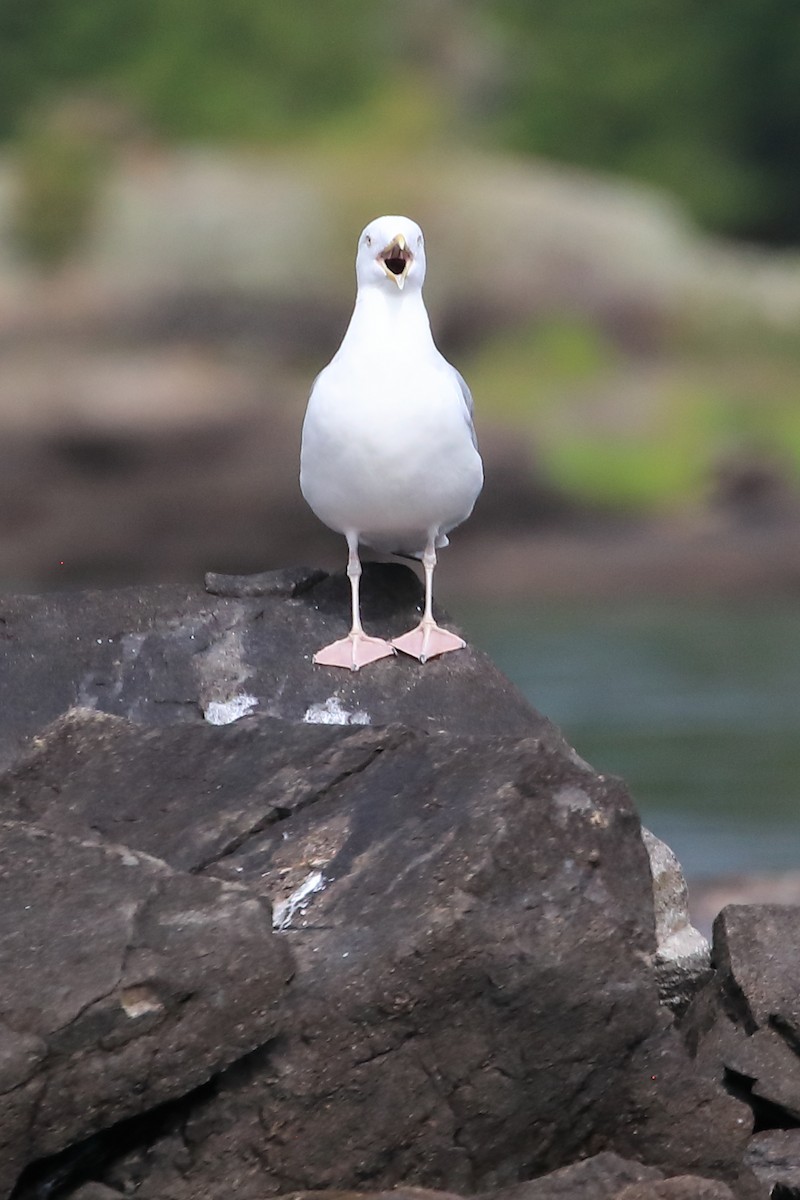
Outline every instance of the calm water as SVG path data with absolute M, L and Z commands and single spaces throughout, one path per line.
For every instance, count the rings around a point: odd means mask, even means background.
M 800 868 L 800 602 L 723 605 L 715 603 L 541 605 L 458 613 L 462 624 L 540 711 L 552 717 L 581 755 L 599 770 L 625 777 L 646 825 L 673 847 L 690 879 L 738 871 Z

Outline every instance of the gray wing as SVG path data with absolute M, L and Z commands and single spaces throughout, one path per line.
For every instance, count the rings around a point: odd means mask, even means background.
M 474 427 L 473 419 L 474 403 L 470 389 L 465 380 L 458 370 L 451 365 L 451 369 L 455 376 L 459 386 L 464 404 L 465 412 L 465 417 L 469 430 L 473 445 L 477 450 L 477 439 Z

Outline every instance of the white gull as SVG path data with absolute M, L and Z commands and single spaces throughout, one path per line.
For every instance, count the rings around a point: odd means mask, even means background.
M 417 224 L 402 216 L 383 216 L 370 223 L 360 235 L 356 260 L 357 294 L 353 315 L 338 352 L 314 381 L 303 426 L 300 481 L 305 500 L 324 523 L 347 538 L 352 604 L 351 633 L 314 654 L 314 663 L 355 669 L 400 650 L 425 662 L 428 658 L 464 647 L 464 640 L 436 624 L 432 610 L 432 586 L 437 550 L 448 544 L 447 534 L 469 516 L 482 486 L 483 472 L 472 420 L 472 398 L 464 380 L 435 347 L 421 291 L 426 267 L 423 233 Z M 379 551 L 421 558 L 425 574 L 425 608 L 418 627 L 391 642 L 367 635 L 362 628 L 359 603 L 360 543 Z

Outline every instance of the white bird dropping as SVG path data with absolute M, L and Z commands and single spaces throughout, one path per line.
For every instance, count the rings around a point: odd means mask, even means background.
M 348 635 L 314 654 L 314 663 L 356 669 L 400 650 L 422 661 L 466 645 L 461 638 L 437 625 L 432 613 L 432 586 L 437 550 L 448 544 L 447 533 L 469 517 L 484 480 L 472 419 L 472 399 L 466 383 L 435 347 L 421 291 L 426 267 L 423 233 L 417 224 L 402 216 L 383 216 L 370 223 L 360 236 L 356 261 L 357 295 L 353 315 L 338 352 L 313 383 L 303 427 L 300 482 L 304 497 L 319 519 L 347 538 L 353 624 Z M 418 627 L 391 642 L 365 634 L 361 623 L 359 599 L 360 543 L 377 550 L 421 558 L 425 574 L 425 609 Z

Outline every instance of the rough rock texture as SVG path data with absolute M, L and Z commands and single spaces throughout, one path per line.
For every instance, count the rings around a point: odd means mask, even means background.
M 770 1025 L 781 1032 L 786 1043 L 800 1049 L 800 908 L 790 905 L 730 905 L 722 911 L 714 925 L 714 960 L 723 987 L 734 1004 L 738 1004 L 741 1021 L 748 1026 L 748 1032 Z
M 326 577 L 317 571 L 297 571 L 240 579 L 212 576 L 209 584 L 226 595 L 175 586 L 0 598 L 0 769 L 11 761 L 24 741 L 72 706 L 83 705 L 156 726 L 203 721 L 224 725 L 251 711 L 296 722 L 381 725 L 396 722 L 410 727 L 490 734 L 536 734 L 551 727 L 481 652 L 473 648 L 422 664 L 402 654 L 357 673 L 312 666 L 312 652 L 348 630 L 349 590 L 344 575 Z M 366 564 L 362 583 L 363 619 L 367 628 L 384 637 L 396 636 L 418 623 L 421 588 L 411 568 L 392 564 Z
M 94 1182 L 83 1185 L 71 1193 L 71 1200 L 116 1200 L 122 1194 L 101 1184 Z
M 277 1200 L 311 1200 L 463 1200 L 457 1193 L 407 1186 L 399 1186 L 395 1188 L 373 1191 L 355 1191 L 341 1190 L 319 1191 L 293 1191 L 275 1199 Z
M 238 885 L 174 872 L 162 862 L 84 831 L 84 836 L 63 836 L 22 822 L 4 821 L 0 830 L 0 975 L 2 979 L 0 1160 L 8 1189 L 25 1163 L 58 1150 L 100 1128 L 186 1092 L 273 1035 L 277 1028 L 276 1005 L 291 973 L 286 945 L 271 933 L 268 907 Z
M 710 950 L 708 942 L 689 922 L 688 890 L 679 862 L 670 848 L 647 829 L 642 830 L 643 839 L 649 855 L 652 874 L 657 945 L 655 963 L 662 1002 L 679 1016 L 683 1012 L 698 988 L 711 977 Z
M 662 1200 L 729 1200 L 733 1200 L 733 1193 L 722 1183 L 698 1177 L 681 1176 L 666 1181 L 658 1169 L 624 1159 L 610 1152 L 604 1152 L 533 1180 L 508 1188 L 481 1194 L 478 1200 Z M 331 1190 L 297 1190 L 280 1195 L 276 1200 L 464 1200 L 458 1193 L 399 1185 L 395 1188 L 371 1191 Z M 123 1193 L 92 1182 L 72 1193 L 72 1200 L 117 1200 Z
M 738 1173 L 752 1122 L 748 1107 L 725 1092 L 713 1053 L 691 1054 L 711 1027 L 689 1022 L 689 1050 L 658 999 L 651 872 L 636 812 L 621 782 L 594 773 L 476 650 L 421 665 L 399 657 L 355 675 L 311 666 L 311 652 L 347 627 L 347 581 L 302 571 L 249 579 L 211 578 L 212 594 L 171 588 L 4 600 L 0 614 L 0 851 L 9 858 L 0 886 L 0 1063 L 9 1102 L 0 1107 L 1 1197 L 32 1158 L 15 1200 L 101 1188 L 147 1200 L 259 1200 L 292 1190 L 425 1185 L 464 1193 L 508 1187 L 607 1149 L 671 1175 L 715 1177 L 752 1196 Z M 405 568 L 376 568 L 365 575 L 365 621 L 389 636 L 417 621 L 418 583 Z M 619 1187 L 658 1184 L 640 1168 Z M 694 1013 L 711 1013 L 708 987 L 691 1005 Z
M 698 1054 L 721 1076 L 727 1076 L 752 1103 L 763 1128 L 800 1122 L 800 909 L 793 906 L 767 905 L 762 906 L 732 905 L 724 909 L 715 922 L 713 956 L 717 972 L 713 981 L 690 1008 L 685 1021 L 686 1035 Z
M 713 960 L 717 970 L 714 978 L 692 1003 L 682 1023 L 685 1036 L 703 1069 L 710 1072 L 751 1105 L 759 1131 L 748 1147 L 746 1162 L 757 1178 L 770 1187 L 794 1187 L 791 1160 L 780 1157 L 794 1146 L 795 1170 L 800 1158 L 796 1127 L 800 1121 L 800 909 L 790 905 L 730 905 L 719 914 L 714 926 Z M 789 1177 L 786 1183 L 776 1178 L 767 1157 L 777 1155 L 775 1167 Z M 792 1196 L 790 1190 L 774 1194 Z
M 482 1200 L 614 1200 L 621 1190 L 632 1184 L 662 1180 L 662 1173 L 656 1168 L 624 1159 L 611 1152 L 603 1152 L 587 1159 L 556 1170 L 544 1176 L 483 1195 Z
M 298 966 L 280 1040 L 233 1075 L 189 1119 L 184 1140 L 194 1148 L 182 1174 L 193 1184 L 223 1183 L 229 1161 L 247 1158 L 266 1130 L 269 1151 L 253 1188 L 344 1186 L 355 1178 L 466 1186 L 514 1179 L 522 1167 L 582 1147 L 597 1124 L 614 1126 L 625 1060 L 654 1027 L 657 1007 L 647 955 L 652 946 L 647 865 L 634 813 L 623 791 L 537 739 L 480 741 L 406 730 L 294 726 L 251 720 L 225 730 L 190 726 L 143 731 L 117 719 L 91 714 L 61 724 L 7 782 L 10 799 L 47 829 L 69 834 L 90 827 L 139 849 L 159 847 L 166 861 L 187 871 L 221 872 L 284 904 L 282 922 Z M 140 1195 L 169 1196 L 171 1180 L 136 1180 Z M 199 1121 L 209 1131 L 200 1144 L 193 1131 Z
M 251 712 L 322 725 L 399 723 L 412 727 L 488 735 L 532 732 L 568 747 L 552 724 L 535 712 L 483 654 L 472 648 L 422 666 L 401 655 L 357 674 L 310 666 L 311 651 L 346 629 L 349 598 L 347 578 L 312 569 L 292 568 L 249 576 L 207 575 L 205 593 L 177 586 L 0 599 L 0 768 L 12 760 L 30 736 L 75 703 L 159 727 L 185 723 L 229 724 Z M 402 631 L 417 620 L 422 591 L 412 569 L 394 564 L 366 563 L 362 591 L 365 622 L 387 635 Z M 657 906 L 658 966 L 663 1001 L 678 1009 L 696 984 L 701 968 L 702 944 L 688 943 L 694 934 L 679 903 L 669 908 L 670 928 L 665 930 L 662 903 Z M 663 881 L 663 843 L 645 835 L 654 878 Z M 673 857 L 668 892 L 671 897 L 682 878 Z M 656 896 L 666 892 L 659 882 Z
M 646 1181 L 659 1181 L 664 1177 L 658 1169 L 624 1159 L 611 1152 L 602 1152 L 587 1159 L 557 1170 L 535 1179 L 509 1187 L 479 1194 L 479 1200 L 615 1200 L 620 1191 L 631 1184 Z M 276 1200 L 324 1200 L 461 1200 L 456 1194 L 401 1186 L 390 1190 L 361 1192 L 327 1191 L 305 1191 L 288 1193 Z
M 409 1182 L 471 1190 L 505 1184 L 607 1144 L 665 1166 L 733 1175 L 744 1134 L 740 1106 L 696 1077 L 658 1002 L 650 955 L 654 946 L 649 868 L 634 809 L 619 782 L 597 776 L 544 727 L 542 738 L 472 738 L 407 729 L 317 726 L 250 717 L 223 729 L 203 724 L 147 729 L 104 714 L 82 711 L 63 718 L 36 740 L 0 786 L 3 811 L 36 823 L 45 838 L 78 838 L 87 832 L 163 858 L 173 869 L 236 881 L 275 903 L 281 939 L 293 952 L 295 973 L 281 1009 L 279 1035 L 217 1077 L 214 1088 L 148 1131 L 145 1143 L 110 1158 L 101 1181 L 146 1199 L 221 1195 L 235 1181 L 241 1200 L 287 1189 Z
M 745 1159 L 747 1165 L 758 1178 L 762 1180 L 772 1194 L 785 1200 L 795 1200 L 800 1197 L 800 1128 L 768 1130 L 755 1134 L 749 1144 Z
M 618 1192 L 615 1200 L 733 1200 L 733 1194 L 727 1186 L 717 1181 L 689 1176 L 678 1176 L 660 1182 L 631 1184 Z
M 40 735 L 0 781 L 0 805 L 6 814 L 29 820 L 53 831 L 79 835 L 89 829 L 165 860 L 178 869 L 194 872 L 214 867 L 240 882 L 239 857 L 268 827 L 281 823 L 295 811 L 333 795 L 377 761 L 382 754 L 416 738 L 414 732 L 396 727 L 294 725 L 268 718 L 249 718 L 219 729 L 206 725 L 145 728 L 92 710 L 78 709 L 66 714 Z

